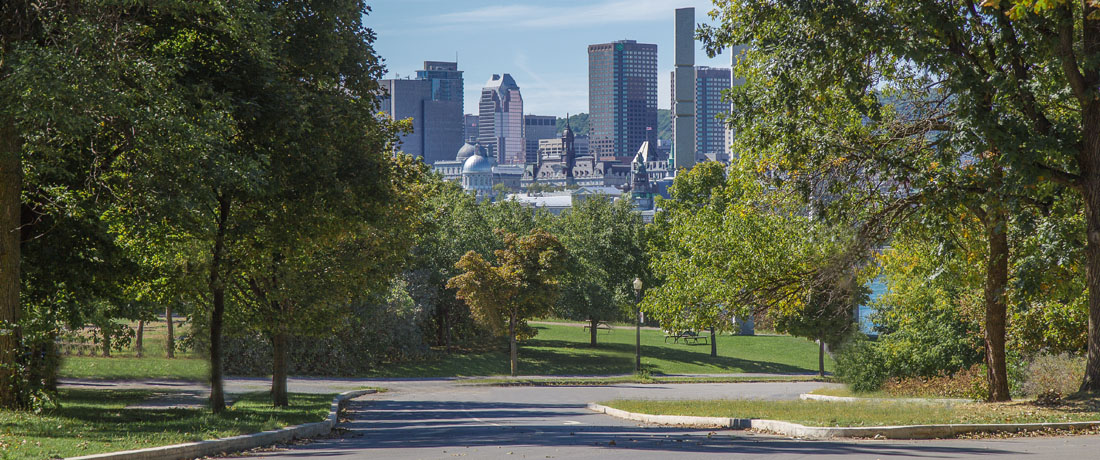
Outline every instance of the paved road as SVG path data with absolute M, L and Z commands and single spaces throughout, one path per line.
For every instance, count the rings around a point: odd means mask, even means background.
M 634 460 L 680 458 L 770 458 L 782 459 L 823 458 L 1012 458 L 1080 460 L 1100 458 L 1100 436 L 1008 439 L 1004 440 L 890 441 L 807 441 L 728 430 L 713 431 L 645 426 L 588 411 L 584 403 L 621 398 L 681 399 L 738 398 L 788 399 L 822 385 L 813 383 L 621 385 L 588 387 L 505 387 L 465 386 L 443 381 L 390 382 L 373 383 L 390 388 L 390 392 L 361 398 L 350 403 L 351 421 L 343 424 L 344 436 L 257 455 L 270 459 L 324 458 L 329 459 L 382 458 L 386 459 L 527 458 L 629 459 Z

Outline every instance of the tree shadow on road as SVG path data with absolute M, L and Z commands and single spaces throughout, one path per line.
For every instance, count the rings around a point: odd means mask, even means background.
M 282 458 L 305 458 L 347 454 L 347 449 L 362 450 L 363 457 L 386 456 L 386 451 L 400 450 L 402 455 L 417 457 L 408 449 L 515 448 L 591 448 L 611 450 L 633 450 L 670 456 L 711 454 L 766 455 L 786 454 L 792 455 L 883 456 L 909 455 L 953 458 L 964 455 L 1004 456 L 1015 452 L 987 448 L 882 442 L 810 441 L 754 435 L 732 430 L 704 430 L 669 427 L 645 427 L 595 414 L 578 404 L 529 404 L 485 402 L 427 401 L 373 401 L 368 404 L 358 403 L 352 407 L 354 421 L 342 426 L 349 430 L 344 438 L 334 443 L 315 443 L 279 453 Z M 562 424 L 572 419 L 588 419 L 589 424 Z

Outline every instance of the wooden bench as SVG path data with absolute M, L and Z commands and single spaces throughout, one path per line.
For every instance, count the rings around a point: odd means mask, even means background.
M 606 322 L 602 321 L 597 322 L 597 330 L 603 330 L 609 333 L 613 327 Z M 584 326 L 583 330 L 588 332 L 591 328 L 591 324 Z
M 700 335 L 694 331 L 683 331 L 675 333 L 667 334 L 665 338 L 665 343 L 667 343 L 670 338 L 673 339 L 673 343 L 678 343 L 681 341 L 685 344 L 709 344 L 709 340 L 707 336 Z

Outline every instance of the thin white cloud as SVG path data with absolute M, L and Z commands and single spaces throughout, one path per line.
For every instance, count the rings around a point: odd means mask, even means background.
M 605 24 L 656 21 L 669 19 L 672 9 L 693 6 L 697 8 L 697 17 L 703 17 L 714 5 L 708 0 L 688 0 L 677 2 L 671 2 L 667 0 L 611 0 L 602 2 L 574 6 L 546 5 L 516 5 L 485 7 L 463 12 L 441 14 L 428 18 L 427 22 L 443 26 L 454 26 L 486 24 L 508 25 L 525 28 L 555 28 L 588 26 Z

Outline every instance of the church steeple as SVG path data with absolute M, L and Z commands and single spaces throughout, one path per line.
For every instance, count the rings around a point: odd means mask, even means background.
M 567 183 L 573 185 L 573 169 L 575 165 L 574 135 L 571 129 L 568 114 L 566 120 L 566 125 L 561 137 L 562 145 L 562 153 L 561 158 L 563 174 L 565 175 Z

